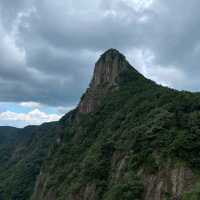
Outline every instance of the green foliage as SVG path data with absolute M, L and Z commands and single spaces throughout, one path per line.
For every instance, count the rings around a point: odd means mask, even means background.
M 33 191 L 35 184 L 37 175 L 39 174 L 41 166 L 45 159 L 48 155 L 50 145 L 54 143 L 56 135 L 55 132 L 56 125 L 52 124 L 45 124 L 40 127 L 33 126 L 28 127 L 24 129 L 20 129 L 0 128 L 0 137 L 4 137 L 4 140 L 1 140 L 0 145 L 0 154 L 4 155 L 0 159 L 1 160 L 0 171 L 0 200 L 25 200 L 29 199 Z M 13 130 L 10 133 L 9 130 Z M 7 152 L 5 155 L 5 150 Z
M 183 163 L 188 166 L 193 170 L 199 172 L 200 162 L 200 94 L 195 94 L 187 92 L 180 92 L 157 85 L 134 72 L 130 69 L 122 74 L 118 81 L 120 86 L 99 98 L 100 103 L 98 108 L 95 112 L 87 114 L 78 113 L 77 110 L 71 112 L 60 120 L 59 124 L 37 127 L 32 127 L 22 130 L 20 139 L 16 144 L 16 139 L 11 139 L 4 145 L 0 143 L 0 160 L 3 164 L 0 167 L 0 199 L 16 199 L 25 200 L 30 198 L 35 182 L 37 176 L 42 168 L 44 179 L 44 196 L 51 191 L 55 192 L 58 200 L 70 199 L 72 195 L 80 195 L 80 199 L 83 198 L 83 190 L 92 186 L 98 200 L 141 200 L 144 189 L 142 178 L 141 171 L 147 174 L 156 174 L 161 168 L 162 170 L 168 160 L 173 160 L 172 166 L 177 163 Z M 199 187 L 190 193 L 185 194 L 184 200 L 199 198 Z M 56 138 L 57 128 L 62 129 L 61 136 L 61 143 L 55 144 Z M 171 194 L 166 193 L 166 198 L 171 199 Z
M 107 193 L 106 193 L 104 198 L 102 199 L 105 200 L 122 200 L 120 199 L 127 200 L 139 200 L 142 198 L 143 192 L 143 185 L 140 179 L 136 176 L 132 174 L 129 174 L 129 176 L 126 181 L 128 181 L 123 183 L 118 183 L 112 186 Z
M 71 195 L 79 193 L 90 184 L 96 185 L 97 200 L 128 199 L 142 199 L 143 185 L 141 177 L 136 176 L 128 181 L 126 176 L 133 171 L 136 175 L 141 168 L 147 174 L 156 174 L 159 170 L 163 168 L 168 160 L 174 160 L 174 165 L 178 162 L 185 163 L 193 169 L 198 169 L 200 165 L 200 122 L 200 95 L 184 92 L 180 92 L 159 86 L 152 82 L 141 77 L 132 78 L 136 75 L 125 74 L 121 80 L 120 87 L 101 99 L 101 104 L 96 112 L 88 114 L 77 114 L 79 119 L 73 121 L 69 124 L 68 119 L 61 122 L 66 124 L 63 144 L 57 148 L 50 158 L 44 171 L 49 172 L 46 176 L 48 177 L 47 183 L 51 186 L 45 189 L 48 191 L 55 190 L 61 200 Z M 126 156 L 128 156 L 127 160 L 119 173 L 118 162 Z M 115 161 L 117 153 L 122 156 L 119 161 Z M 118 180 L 113 180 L 113 174 L 119 174 Z M 166 198 L 169 199 L 171 194 L 166 194 Z M 61 180 L 59 177 L 65 177 Z
M 90 181 L 95 179 L 100 180 L 107 180 L 109 175 L 110 167 L 110 163 L 114 149 L 112 143 L 106 143 L 99 146 L 96 145 L 91 148 L 88 153 L 86 157 L 83 162 L 82 168 L 83 172 L 83 179 L 87 181 Z
M 183 200 L 199 200 L 200 198 L 200 183 L 199 183 L 197 184 L 196 184 L 192 191 L 188 192 L 183 194 Z

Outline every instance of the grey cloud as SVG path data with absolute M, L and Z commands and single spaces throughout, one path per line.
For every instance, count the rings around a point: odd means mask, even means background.
M 67 7 L 59 7 L 55 1 L 49 1 L 52 2 L 47 4 L 42 1 L 44 3 L 36 4 L 36 8 L 38 12 L 30 19 L 28 19 L 31 25 L 31 29 L 21 29 L 24 40 L 25 38 L 25 43 L 32 38 L 33 38 L 33 34 L 37 34 L 37 41 L 42 40 L 42 42 L 50 43 L 51 45 L 70 50 L 85 49 L 89 49 L 94 51 L 106 49 L 112 47 L 123 49 L 131 45 L 135 45 L 141 43 L 143 35 L 141 32 L 142 31 L 140 27 L 138 27 L 138 19 L 142 14 L 136 12 L 121 1 L 116 0 L 116 3 L 113 3 L 113 8 L 108 9 L 104 9 L 100 8 L 95 10 L 79 10 L 75 11 L 71 10 Z M 55 10 L 59 10 L 59 12 L 55 12 Z
M 92 3 L 88 0 L 84 1 L 84 5 L 79 2 L 60 0 L 62 1 L 44 0 L 22 0 L 15 2 L 8 0 L 6 1 L 0 0 L 1 18 L 0 34 L 4 38 L 8 36 L 15 40 L 14 47 L 7 48 L 0 39 L 0 52 L 2 56 L 0 63 L 0 101 L 35 101 L 51 105 L 57 105 L 66 106 L 75 104 L 89 83 L 93 69 L 94 64 L 99 54 L 108 48 L 117 48 L 124 52 L 129 52 L 134 48 L 143 49 L 147 49 L 153 53 L 155 58 L 152 62 L 152 66 L 157 65 L 167 68 L 169 65 L 181 70 L 186 76 L 181 88 L 179 83 L 172 86 L 184 89 L 199 90 L 199 84 L 198 75 L 200 72 L 198 61 L 200 54 L 200 15 L 198 10 L 200 3 L 198 0 L 193 0 L 185 2 L 181 0 L 156 0 L 152 7 L 138 12 L 131 7 L 126 1 L 118 0 L 107 1 L 101 0 L 97 0 Z M 19 13 L 28 12 L 31 8 L 35 8 L 35 12 L 22 16 L 19 23 L 15 35 L 11 34 L 14 24 L 16 27 L 16 18 Z M 20 50 L 25 52 L 24 60 L 19 60 L 17 56 Z M 147 19 L 142 21 L 142 17 Z M 194 80 L 190 80 L 192 75 Z
M 1 19 L 4 25 L 7 29 L 11 29 L 13 21 L 15 20 L 19 12 L 22 12 L 28 8 L 29 8 L 33 5 L 34 1 L 35 0 L 19 0 L 15 1 L 11 0 L 0 0 L 0 13 Z
M 167 1 L 161 0 L 163 1 L 159 1 L 157 9 L 162 8 L 160 12 L 158 11 L 156 17 L 152 20 L 150 24 L 152 28 L 150 36 L 153 38 L 148 47 L 155 53 L 156 57 L 156 63 L 164 66 L 173 65 L 178 68 L 179 68 L 187 75 L 187 79 L 182 88 L 188 89 L 195 90 L 197 89 L 196 85 L 200 71 L 198 58 L 200 55 L 200 50 L 198 47 L 200 39 L 200 15 L 199 10 L 200 2 L 196 0 L 188 1 L 184 2 L 180 0 L 171 0 Z M 192 84 L 191 77 L 196 80 L 195 84 Z

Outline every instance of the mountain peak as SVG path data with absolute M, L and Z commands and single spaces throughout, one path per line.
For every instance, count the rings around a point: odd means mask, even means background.
M 126 59 L 125 56 L 116 49 L 112 48 L 109 49 L 102 54 L 99 60 L 99 61 L 103 59 L 105 61 L 106 60 L 115 59 L 117 56 L 117 58 Z
M 115 49 L 110 49 L 103 53 L 100 58 L 97 62 L 95 66 L 95 68 L 93 78 L 91 82 L 90 87 L 96 87 L 100 85 L 107 85 L 111 86 L 112 85 L 116 85 L 116 80 L 120 73 L 128 67 L 130 67 L 130 66 L 126 60 L 125 56 Z
M 107 93 L 114 89 L 118 88 L 120 76 L 124 71 L 133 70 L 134 72 L 134 70 L 128 62 L 123 54 L 121 54 L 118 50 L 114 49 L 109 49 L 104 53 L 100 56 L 99 60 L 96 62 L 93 77 L 89 87 L 86 92 L 83 96 L 80 103 L 78 108 L 80 113 L 89 113 L 95 111 L 101 100 L 103 96 L 107 95 Z

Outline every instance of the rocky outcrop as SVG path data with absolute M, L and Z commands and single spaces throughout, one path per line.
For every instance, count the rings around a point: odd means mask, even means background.
M 131 199 L 152 200 L 186 200 L 185 195 L 190 194 L 199 182 L 199 176 L 193 172 L 196 172 L 190 163 L 200 164 L 199 160 L 194 158 L 199 150 L 199 143 L 194 143 L 192 146 L 187 144 L 194 141 L 196 133 L 182 127 L 176 123 L 177 118 L 176 114 L 177 110 L 173 108 L 179 105 L 174 103 L 174 107 L 170 107 L 167 97 L 173 96 L 179 100 L 180 94 L 163 87 L 158 86 L 146 79 L 130 66 L 123 55 L 116 50 L 110 49 L 100 57 L 95 66 L 94 74 L 89 87 L 82 98 L 78 107 L 73 111 L 64 116 L 60 121 L 61 129 L 56 131 L 60 136 L 57 140 L 57 148 L 53 154 L 49 156 L 48 160 L 38 178 L 32 200 L 95 200 L 99 199 L 114 200 L 118 199 L 123 200 Z M 109 109 L 105 106 L 98 108 L 100 105 L 105 105 L 108 101 L 108 106 L 112 105 Z M 180 150 L 181 156 L 175 154 L 174 152 Z M 92 112 L 91 116 L 82 115 Z M 184 155 L 189 155 L 188 159 L 184 159 Z M 191 103 L 183 104 L 189 107 Z M 196 153 L 193 154 L 193 145 Z M 162 157 L 168 153 L 165 159 Z M 110 95 L 114 90 L 116 93 Z M 120 97 L 125 94 L 124 98 Z M 191 150 L 190 154 L 186 153 Z M 193 111 L 195 107 L 191 107 Z M 131 81 L 131 84 L 126 82 Z M 186 145 L 187 148 L 182 148 Z
M 146 173 L 144 169 L 139 170 L 137 174 L 143 180 L 144 188 L 144 193 L 143 200 L 184 200 L 183 195 L 186 193 L 191 192 L 194 187 L 199 181 L 197 177 L 192 171 L 191 169 L 181 164 L 177 166 L 170 162 L 168 162 L 164 168 L 153 174 Z M 112 176 L 111 181 L 113 185 L 123 179 L 126 169 L 127 169 L 129 156 L 119 152 L 115 152 L 113 156 L 112 163 Z
M 114 49 L 110 49 L 103 54 L 97 62 L 95 66 L 93 78 L 90 85 L 91 88 L 96 88 L 101 85 L 108 86 L 116 85 L 117 83 L 117 79 L 120 73 L 127 68 L 130 67 L 130 66 L 126 60 L 125 56 L 123 55 L 118 51 Z
M 97 62 L 95 66 L 94 73 L 92 80 L 89 87 L 86 92 L 81 101 L 79 105 L 79 112 L 82 113 L 89 113 L 95 111 L 95 110 L 99 103 L 100 98 L 107 94 L 108 90 L 109 92 L 111 88 L 116 88 L 118 84 L 119 77 L 122 72 L 128 69 L 132 68 L 126 59 L 124 55 L 123 55 L 118 51 L 114 49 L 110 49 L 104 53 Z
M 145 191 L 144 200 L 159 200 L 168 199 L 177 200 L 181 200 L 183 199 L 183 195 L 185 192 L 189 192 L 194 186 L 197 180 L 191 169 L 188 168 L 183 166 L 178 166 L 180 167 L 172 168 L 173 169 L 168 168 L 164 169 L 153 175 L 148 175 L 144 176 L 144 181 Z

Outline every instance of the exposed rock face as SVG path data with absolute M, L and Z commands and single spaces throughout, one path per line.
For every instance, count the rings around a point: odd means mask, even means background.
M 98 105 L 98 99 L 102 96 L 106 94 L 110 88 L 117 87 L 118 83 L 118 79 L 120 75 L 123 71 L 131 68 L 130 64 L 127 61 L 124 55 L 123 55 L 118 51 L 114 49 L 110 49 L 104 53 L 97 62 L 95 66 L 94 73 L 89 89 L 86 92 L 81 101 L 79 105 L 79 112 L 82 113 L 86 113 L 93 112 Z
M 146 174 L 142 168 L 138 173 L 138 175 L 142 176 L 144 183 L 144 193 L 143 200 L 183 200 L 182 193 L 191 191 L 191 190 L 198 180 L 192 171 L 192 170 L 187 167 L 181 166 L 173 166 L 175 167 L 170 166 L 170 163 L 166 163 L 166 168 L 163 169 L 154 174 Z M 128 155 L 119 152 L 115 152 L 112 158 L 112 166 L 111 171 L 112 171 L 110 179 L 111 179 L 111 184 L 114 184 L 118 182 L 123 179 L 128 163 Z M 80 191 L 74 194 L 69 197 L 70 200 L 94 200 L 98 199 L 97 188 L 95 183 L 91 183 L 84 186 L 80 189 Z M 45 185 L 44 177 L 41 173 L 36 186 L 36 190 L 31 200 L 57 200 L 55 193 L 50 191 L 45 197 L 41 195 L 46 193 L 42 189 Z
M 189 168 L 181 166 L 176 168 L 170 169 L 171 168 L 167 169 L 168 168 L 161 170 L 158 174 L 152 175 L 148 175 L 144 177 L 145 189 L 145 191 L 144 200 L 160 200 L 168 198 L 175 200 L 181 200 L 183 199 L 182 194 L 186 191 L 190 191 L 191 189 L 195 184 L 196 180 L 195 176 Z
M 186 151 L 192 148 L 186 144 L 185 139 L 191 138 L 183 136 L 185 124 L 182 131 L 176 124 L 177 118 L 176 114 L 177 110 L 171 111 L 168 101 L 165 100 L 167 95 L 178 98 L 175 93 L 167 89 L 159 87 L 151 83 L 146 79 L 141 79 L 142 75 L 138 74 L 136 70 L 131 67 L 123 55 L 116 50 L 111 49 L 102 55 L 95 65 L 94 75 L 90 84 L 77 109 L 67 114 L 60 120 L 61 124 L 60 137 L 57 141 L 57 148 L 54 154 L 52 154 L 43 170 L 38 177 L 34 193 L 31 200 L 98 200 L 107 199 L 112 200 L 119 199 L 121 200 L 130 199 L 130 193 L 132 199 L 153 200 L 185 200 L 185 193 L 193 192 L 194 187 L 199 183 L 199 177 L 188 163 L 182 156 L 173 161 L 175 149 L 186 145 Z M 108 102 L 112 105 L 121 105 L 114 109 L 110 109 L 110 116 L 104 106 L 97 108 L 101 102 Z M 94 112 L 92 116 L 78 118 L 80 113 L 90 113 Z M 159 156 L 167 152 L 171 152 L 163 162 Z M 124 194 L 118 198 L 112 193 L 116 192 L 116 188 Z M 115 101 L 110 101 L 114 97 L 121 100 L 119 104 L 115 104 Z M 122 85 L 131 79 L 135 79 L 130 85 Z M 199 143 L 194 145 L 194 150 L 198 152 L 198 148 Z M 171 142 L 175 140 L 178 144 L 174 144 L 170 147 Z M 115 91 L 118 95 L 114 94 L 109 96 L 109 93 Z M 128 94 L 125 98 L 119 99 L 124 94 Z M 190 103 L 182 104 L 189 107 Z M 180 138 L 184 141 L 179 144 Z M 85 123 L 88 118 L 90 123 Z M 127 193 L 129 198 L 124 198 Z M 130 72 L 132 76 L 126 75 Z M 190 134 L 188 128 L 186 133 Z M 120 92 L 125 89 L 125 93 Z M 159 149 L 154 152 L 153 149 Z M 133 93 L 134 97 L 130 97 Z M 105 101 L 101 100 L 105 97 Z M 193 131 L 191 135 L 195 135 Z
M 143 200 L 183 200 L 183 196 L 184 192 L 189 192 L 194 186 L 198 180 L 197 178 L 190 168 L 183 166 L 185 165 L 177 166 L 171 166 L 172 163 L 169 161 L 164 168 L 158 171 L 157 173 L 153 174 L 147 174 L 144 169 L 139 170 L 137 175 L 141 176 L 144 182 L 144 193 Z M 120 181 L 120 179 L 122 180 L 125 174 L 126 168 L 128 164 L 128 158 L 129 156 L 122 153 L 116 152 L 115 152 L 112 159 L 112 175 L 111 179 L 113 184 Z
M 118 51 L 114 49 L 109 49 L 111 50 L 106 51 L 97 62 L 95 66 L 94 74 L 90 87 L 96 88 L 97 87 L 100 85 L 108 85 L 106 86 L 117 85 L 116 80 L 122 70 L 124 70 L 128 67 L 129 67 L 127 62 L 125 56 L 123 55 Z

